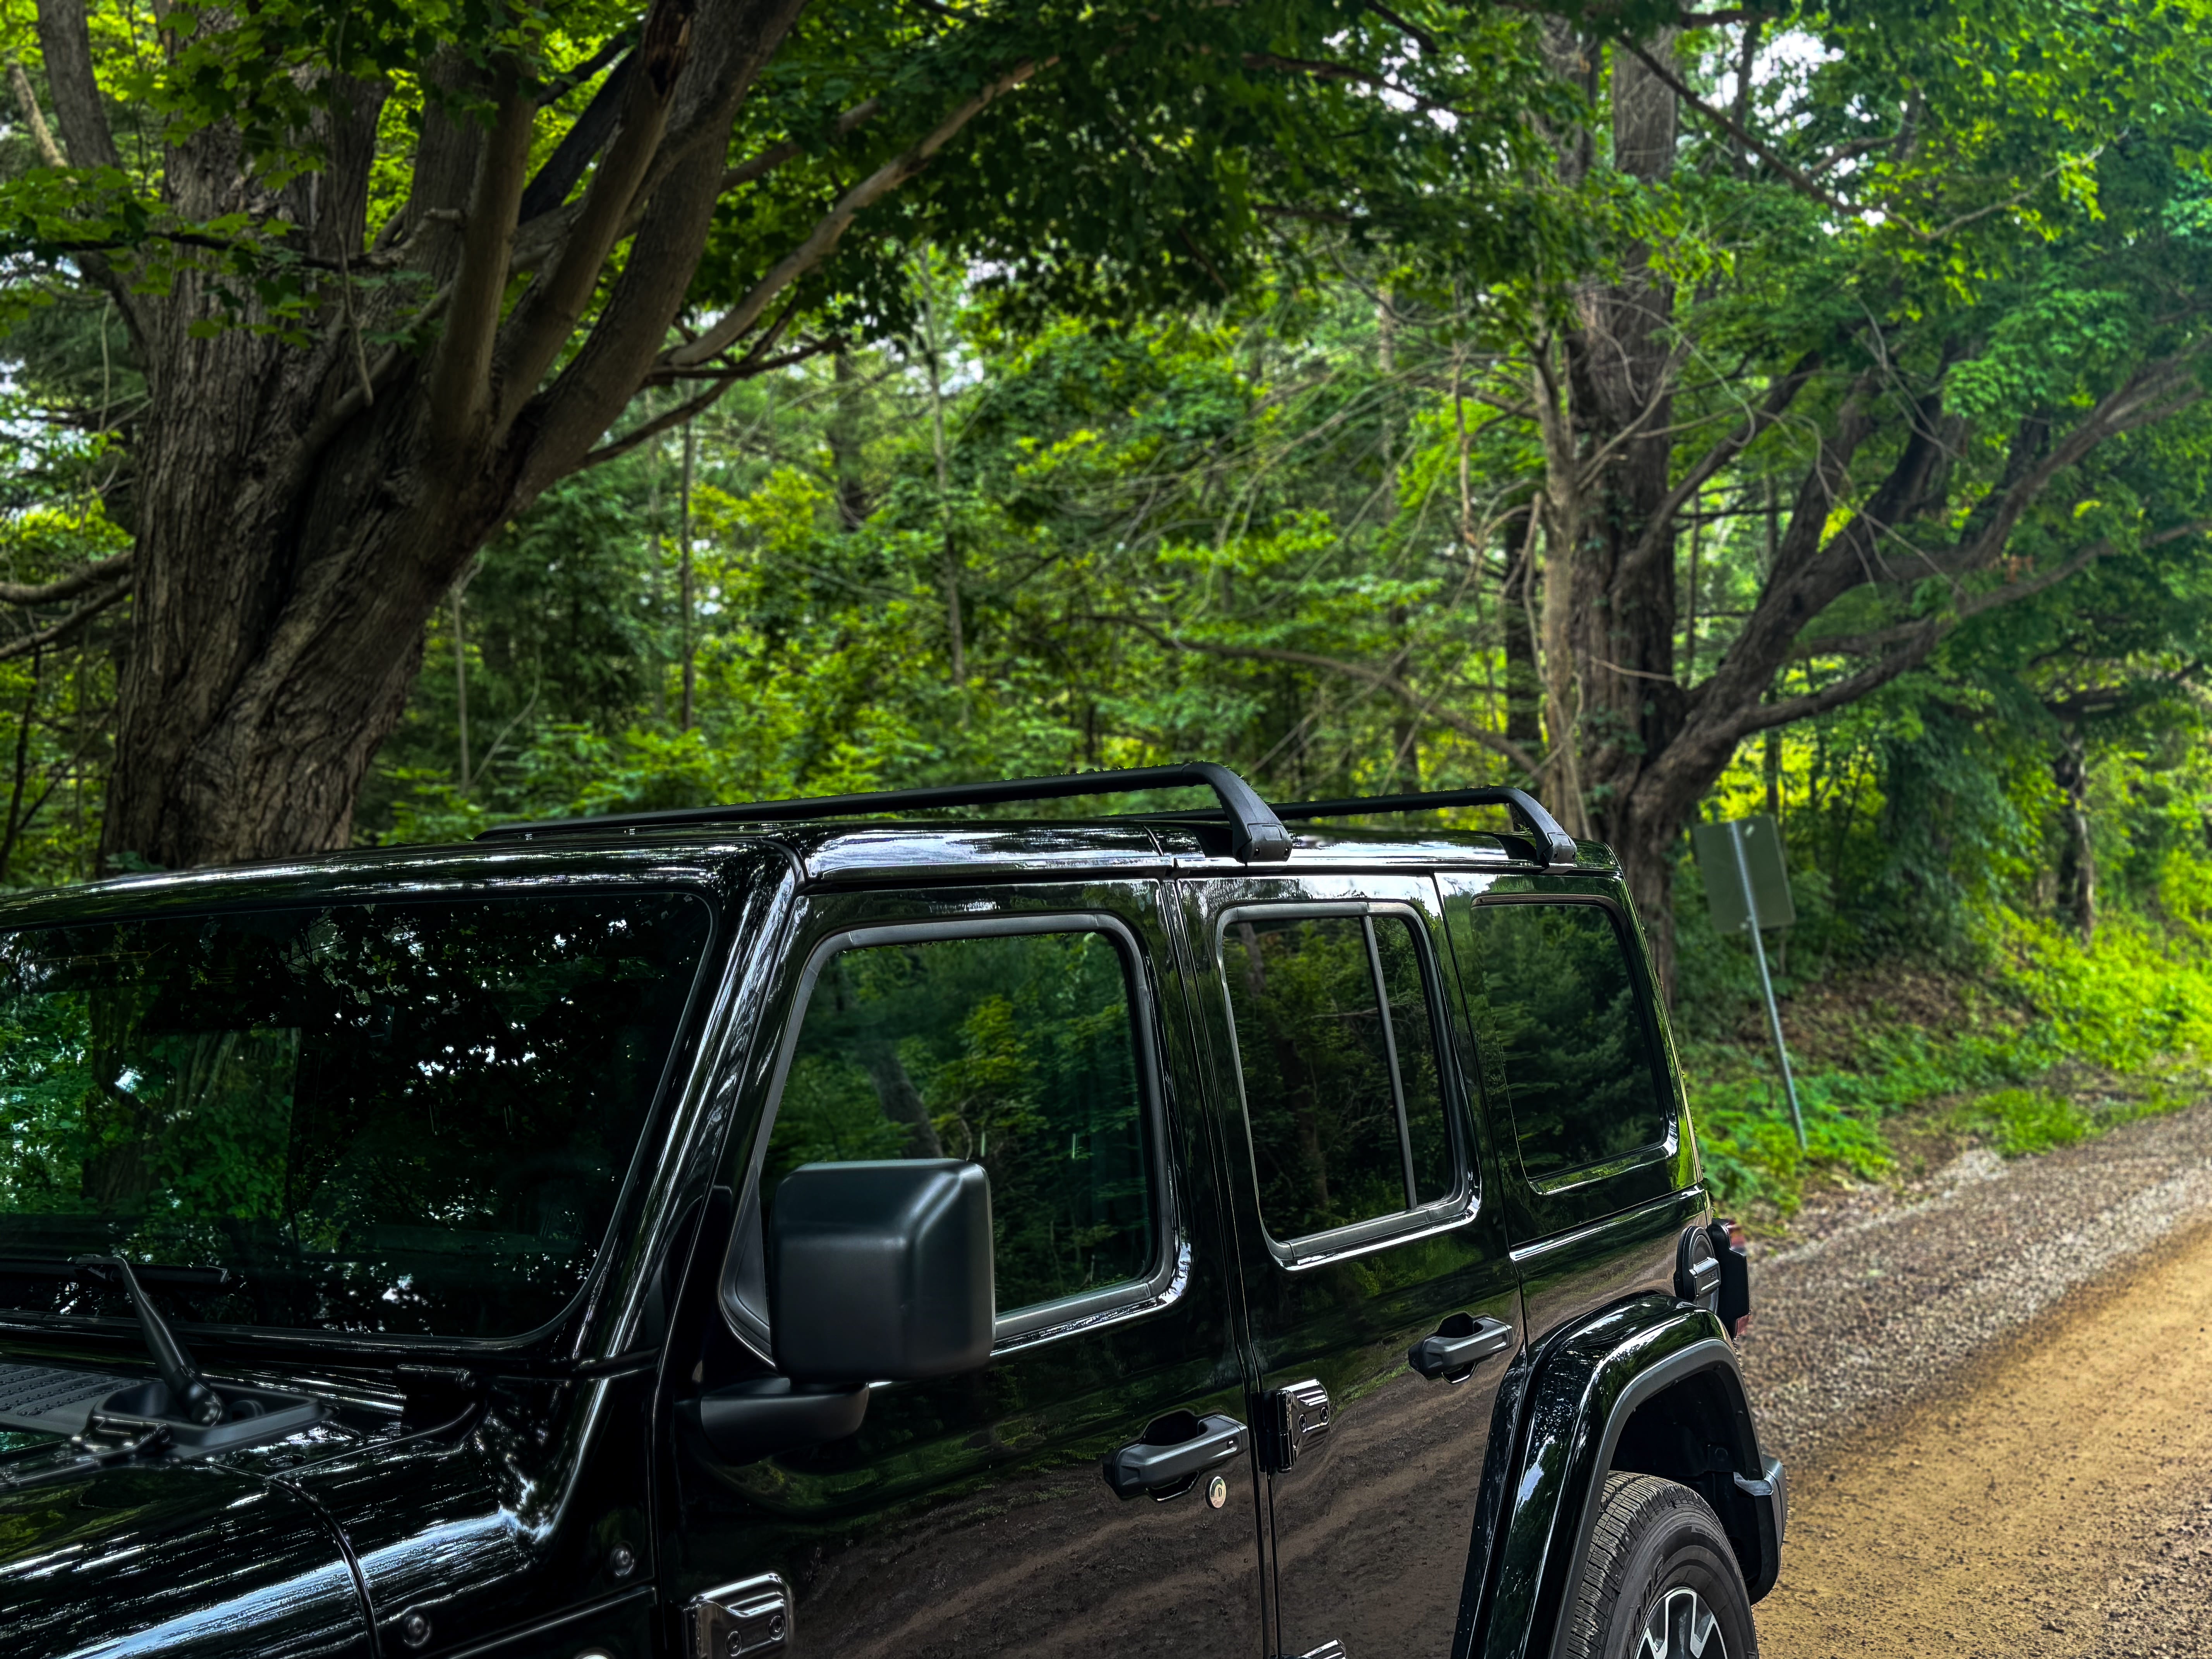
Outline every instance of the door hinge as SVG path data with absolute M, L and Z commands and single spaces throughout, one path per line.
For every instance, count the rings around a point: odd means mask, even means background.
M 1309 1379 L 1276 1389 L 1267 1396 L 1262 1419 L 1266 1430 L 1266 1453 L 1268 1469 L 1277 1474 L 1288 1472 L 1315 1441 L 1327 1433 L 1332 1423 L 1332 1407 L 1325 1387 L 1317 1380 Z
M 788 1587 L 778 1573 L 766 1573 L 700 1594 L 687 1605 L 689 1659 L 745 1659 L 746 1656 L 775 1654 L 787 1648 L 792 1632 L 792 1599 Z

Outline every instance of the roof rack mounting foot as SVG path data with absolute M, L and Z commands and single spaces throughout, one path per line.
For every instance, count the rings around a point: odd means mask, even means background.
M 1547 872 L 1557 874 L 1575 869 L 1579 857 L 1577 844 L 1531 793 L 1515 787 L 1494 787 L 1274 805 L 1274 815 L 1285 823 L 1371 813 L 1422 811 L 1455 806 L 1504 805 L 1528 832 Z

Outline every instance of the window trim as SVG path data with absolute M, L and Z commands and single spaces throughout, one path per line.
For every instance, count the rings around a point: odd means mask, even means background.
M 760 1358 L 773 1364 L 772 1334 L 767 1313 L 760 1179 L 801 1029 L 821 974 L 832 958 L 847 950 L 942 940 L 1074 933 L 1097 933 L 1109 939 L 1121 961 L 1128 996 L 1146 1143 L 1146 1171 L 1154 1197 L 1153 1260 L 1146 1275 L 1017 1310 L 994 1318 L 994 1354 L 1144 1314 L 1180 1298 L 1191 1276 L 1191 1251 L 1182 1235 L 1169 1151 L 1164 1088 L 1152 988 L 1139 938 L 1121 917 L 1097 911 L 1058 911 L 866 923 L 836 929 L 813 945 L 800 971 L 781 1030 L 762 1114 L 740 1181 L 735 1225 L 717 1282 L 716 1300 L 732 1334 Z
M 1444 1035 L 1449 1029 L 1443 1010 L 1441 973 L 1425 912 L 1411 901 L 1357 899 L 1270 902 L 1232 906 L 1216 915 L 1212 927 L 1212 967 L 1226 1016 L 1230 1060 L 1245 1139 L 1255 1214 L 1269 1251 L 1284 1267 L 1298 1270 L 1458 1226 L 1477 1212 L 1480 1196 L 1466 1087 Z M 1238 921 L 1358 918 L 1370 922 L 1376 916 L 1396 916 L 1409 922 L 1428 1007 L 1442 1106 L 1455 1177 L 1450 1189 L 1438 1199 L 1291 1240 L 1278 1239 L 1270 1230 L 1258 1190 L 1258 1166 L 1224 951 L 1227 929 Z M 1401 1157 L 1410 1164 L 1410 1143 L 1401 1073 L 1395 1068 L 1396 1040 L 1380 981 L 1378 956 L 1370 942 L 1370 961 L 1394 1066 L 1392 1086 L 1400 1125 Z
M 1481 908 L 1515 905 L 1588 906 L 1606 911 L 1628 968 L 1632 991 L 1645 1035 L 1656 1094 L 1666 1105 L 1666 1131 L 1662 1138 L 1595 1163 L 1571 1166 L 1540 1178 L 1530 1174 L 1522 1158 L 1520 1130 L 1511 1097 L 1512 1082 L 1504 1054 L 1492 1054 L 1506 1095 L 1501 1104 L 1512 1130 L 1512 1162 L 1525 1186 L 1540 1196 L 1549 1197 L 1590 1187 L 1646 1167 L 1672 1161 L 1680 1152 L 1684 1104 L 1665 1059 L 1666 1050 L 1655 1016 L 1653 991 L 1644 952 L 1634 948 L 1634 921 L 1613 896 L 1595 893 L 1520 892 L 1497 894 L 1485 892 L 1473 896 L 1468 920 Z M 1470 1021 L 1479 1051 L 1492 1051 L 1493 1044 L 1470 1007 Z M 1476 954 L 1475 972 L 1482 972 L 1480 940 L 1470 928 L 1470 942 Z

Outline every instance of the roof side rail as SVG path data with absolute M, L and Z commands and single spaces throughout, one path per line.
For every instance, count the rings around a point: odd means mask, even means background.
M 576 834 L 610 830 L 674 828 L 865 816 L 930 808 L 998 804 L 1200 785 L 1213 790 L 1230 828 L 1232 854 L 1243 862 L 1273 862 L 1289 858 L 1293 839 L 1277 815 L 1243 778 L 1222 765 L 1198 763 L 754 803 L 527 823 L 483 831 L 477 840 L 520 839 L 548 833 Z
M 1495 787 L 1275 805 L 1274 814 L 1286 823 L 1358 815 L 1422 811 L 1455 806 L 1503 805 L 1529 831 L 1547 872 L 1560 872 L 1574 869 L 1579 856 L 1576 842 L 1530 793 L 1514 787 Z

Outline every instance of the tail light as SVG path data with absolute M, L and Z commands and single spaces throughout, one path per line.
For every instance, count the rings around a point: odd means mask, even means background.
M 1751 1304 L 1749 1288 L 1747 1235 L 1738 1221 L 1723 1218 L 1713 1223 L 1708 1231 L 1722 1269 L 1716 1311 L 1732 1339 L 1747 1334 L 1751 1324 Z

